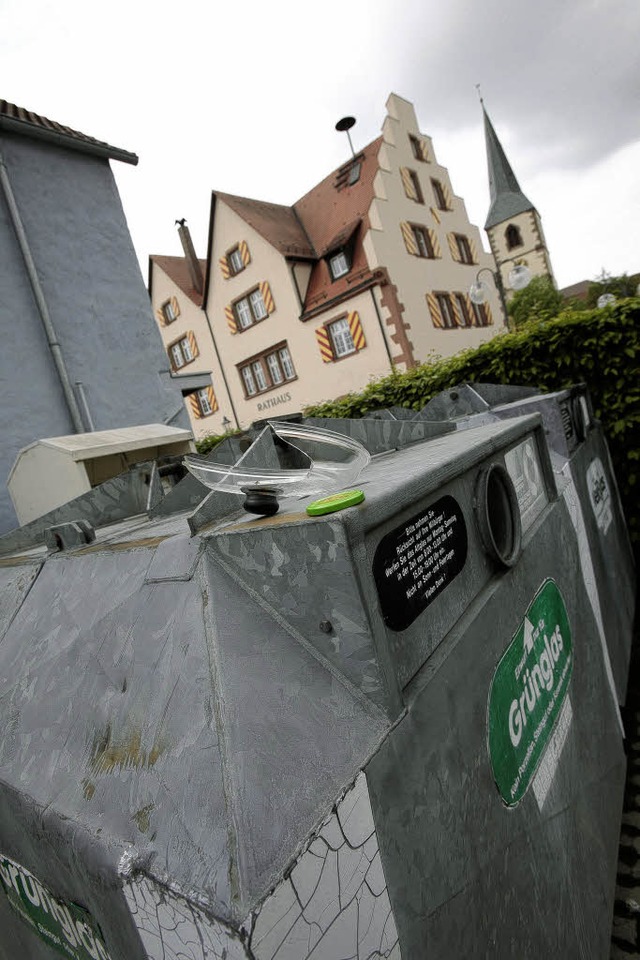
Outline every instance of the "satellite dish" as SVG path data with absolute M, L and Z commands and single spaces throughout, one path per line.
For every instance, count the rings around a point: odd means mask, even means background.
M 355 125 L 356 121 L 355 117 L 350 116 L 346 116 L 339 120 L 335 125 L 335 129 L 340 132 L 348 131 Z

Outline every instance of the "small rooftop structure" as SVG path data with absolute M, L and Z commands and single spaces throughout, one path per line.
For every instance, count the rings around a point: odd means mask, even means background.
M 7 486 L 20 524 L 25 524 L 127 470 L 131 465 L 165 456 L 179 456 L 194 450 L 193 435 L 190 431 L 161 424 L 146 424 L 132 427 L 41 439 L 20 450 L 8 478 Z

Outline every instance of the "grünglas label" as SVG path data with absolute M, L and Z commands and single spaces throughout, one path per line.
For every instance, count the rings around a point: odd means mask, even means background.
M 72 960 L 111 960 L 97 925 L 89 913 L 77 904 L 54 896 L 43 883 L 24 867 L 0 853 L 0 886 L 5 892 L 12 908 L 20 917 L 48 945 Z
M 573 665 L 571 633 L 567 612 L 562 596 L 554 580 L 547 579 L 536 594 L 510 644 L 497 666 L 491 686 L 488 707 L 488 746 L 492 771 L 502 799 L 510 807 L 521 800 L 529 786 L 547 746 L 568 691 Z

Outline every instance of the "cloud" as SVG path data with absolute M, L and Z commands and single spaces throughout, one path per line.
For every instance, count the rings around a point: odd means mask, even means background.
M 480 82 L 485 102 L 498 130 L 511 130 L 516 144 L 529 144 L 539 162 L 568 167 L 583 167 L 594 163 L 638 137 L 640 114 L 640 74 L 638 70 L 637 39 L 640 34 L 640 5 L 634 0 L 538 0 L 535 6 L 524 0 L 485 0 L 481 3 L 450 0 L 436 23 L 435 9 L 422 7 L 422 16 L 412 3 L 403 58 L 397 58 L 402 81 L 416 103 L 426 104 L 434 125 L 443 129 L 469 126 L 478 122 L 474 85 Z

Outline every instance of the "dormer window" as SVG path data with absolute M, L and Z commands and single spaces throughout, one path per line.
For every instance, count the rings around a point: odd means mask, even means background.
M 354 162 L 349 171 L 348 179 L 347 181 L 349 186 L 354 185 L 360 178 L 361 165 L 359 161 Z
M 349 272 L 349 265 L 345 250 L 340 250 L 329 258 L 329 268 L 333 281 L 345 275 Z

